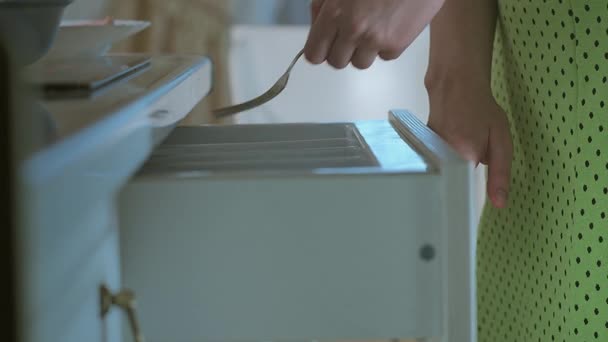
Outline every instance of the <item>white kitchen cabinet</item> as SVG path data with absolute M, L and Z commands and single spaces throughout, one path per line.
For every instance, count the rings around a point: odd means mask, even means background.
M 24 162 L 19 168 L 22 192 L 18 195 L 21 200 L 20 227 L 16 230 L 19 297 L 17 301 L 22 342 L 121 342 L 120 322 L 125 319 L 117 308 L 105 315 L 101 314 L 100 286 L 104 285 L 116 293 L 123 288 L 120 275 L 119 232 L 116 201 L 117 193 L 148 157 L 152 150 L 210 89 L 211 83 L 211 66 L 209 60 L 199 57 L 153 57 L 150 69 L 135 78 L 112 87 L 100 96 L 89 98 L 54 100 L 45 101 L 44 106 L 55 127 L 46 144 Z
M 472 168 L 407 111 L 393 111 L 387 120 L 332 124 L 249 125 L 176 128 L 121 193 L 119 202 L 123 284 L 138 291 L 142 321 L 149 341 L 298 340 L 380 339 L 429 337 L 452 341 L 475 341 L 475 314 L 471 193 Z

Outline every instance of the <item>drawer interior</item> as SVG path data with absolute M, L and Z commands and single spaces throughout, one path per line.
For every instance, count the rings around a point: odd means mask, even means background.
M 362 137 L 355 124 L 348 123 L 342 124 L 305 124 L 181 127 L 174 130 L 162 145 L 158 147 L 140 173 L 211 171 L 276 170 L 364 167 L 377 167 L 378 162 Z

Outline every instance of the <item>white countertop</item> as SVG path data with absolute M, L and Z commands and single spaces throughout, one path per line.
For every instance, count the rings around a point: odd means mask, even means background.
M 55 140 L 26 160 L 21 170 L 26 187 L 42 195 L 36 197 L 47 213 L 37 217 L 47 220 L 60 219 L 74 210 L 83 202 L 99 200 L 105 196 L 112 196 L 146 160 L 154 148 L 170 131 L 211 89 L 211 63 L 204 57 L 159 57 L 152 57 L 151 67 L 143 73 L 125 82 L 114 86 L 95 99 L 47 101 L 43 104 L 54 118 L 57 128 Z
M 108 90 L 92 98 L 47 100 L 43 103 L 51 114 L 56 124 L 58 140 L 64 140 L 70 137 L 84 132 L 86 128 L 102 129 L 104 124 L 116 120 L 120 117 L 129 120 L 147 118 L 151 110 L 142 110 L 172 91 L 181 83 L 201 69 L 206 68 L 207 78 L 201 86 L 198 98 L 202 98 L 211 89 L 211 72 L 208 60 L 202 57 L 168 56 L 152 57 L 150 68 L 144 71 L 128 81 L 111 85 Z M 188 112 L 183 113 L 173 113 L 184 117 Z M 183 97 L 183 94 L 175 94 L 172 96 Z

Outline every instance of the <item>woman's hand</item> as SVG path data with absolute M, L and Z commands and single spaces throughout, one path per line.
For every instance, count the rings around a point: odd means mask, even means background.
M 482 163 L 488 165 L 487 194 L 493 205 L 498 208 L 504 208 L 508 201 L 513 147 L 506 114 L 497 104 L 491 92 L 491 77 L 493 46 L 497 16 L 497 0 L 445 0 L 443 7 L 433 20 L 431 31 L 430 61 L 425 81 L 429 95 L 431 110 L 429 120 L 429 126 L 449 143 L 464 157 L 477 164 Z
M 505 112 L 499 107 L 491 93 L 489 87 L 467 83 L 466 78 L 459 78 L 453 82 L 442 80 L 427 80 L 427 88 L 429 93 L 430 107 L 429 127 L 444 139 L 464 157 L 477 165 L 481 163 L 488 165 L 488 174 L 487 193 L 493 205 L 498 208 L 503 208 L 507 205 L 509 192 L 511 165 L 513 154 L 513 149 L 508 120 Z
M 442 6 L 444 0 L 312 0 L 311 9 L 313 22 L 305 48 L 305 56 L 312 64 L 320 64 L 326 61 L 334 67 L 340 69 L 344 68 L 350 63 L 360 69 L 365 69 L 370 67 L 378 56 L 385 60 L 397 59 L 403 52 L 418 36 L 429 23 Z

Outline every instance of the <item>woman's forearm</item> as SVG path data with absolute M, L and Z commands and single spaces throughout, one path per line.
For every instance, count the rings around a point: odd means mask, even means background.
M 488 166 L 487 190 L 488 197 L 496 208 L 504 208 L 508 205 L 513 149 L 508 117 L 504 111 L 497 103 L 492 93 L 491 84 L 492 55 L 498 10 L 496 0 L 446 0 L 445 5 L 431 24 L 431 58 L 425 81 L 429 96 L 430 108 L 428 125 L 466 159 L 477 165 L 481 163 Z
M 446 82 L 472 81 L 479 87 L 490 89 L 493 44 L 497 17 L 497 0 L 446 0 L 443 7 L 431 23 L 431 38 L 430 61 L 425 83 L 430 90 Z

